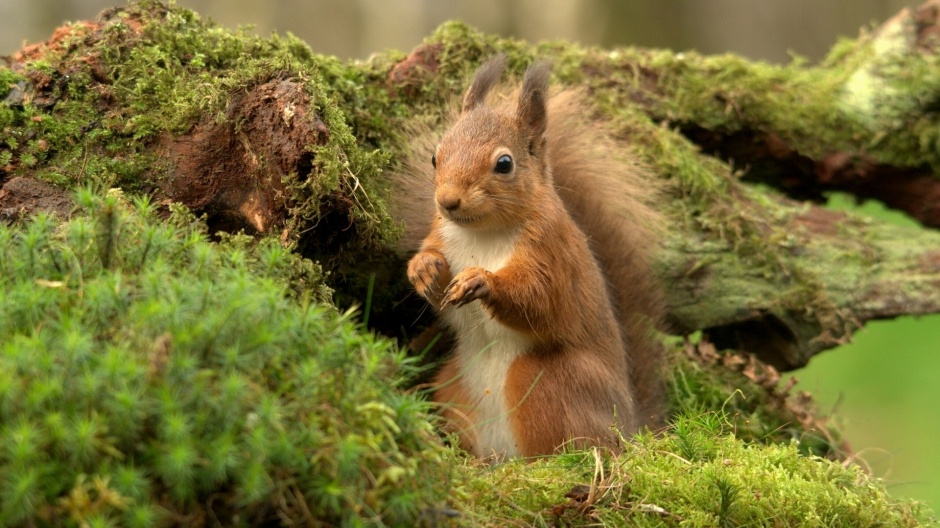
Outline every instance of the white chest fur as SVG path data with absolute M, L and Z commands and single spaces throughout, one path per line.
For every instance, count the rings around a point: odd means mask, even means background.
M 507 372 L 514 360 L 529 349 L 531 342 L 528 336 L 507 327 L 490 317 L 478 302 L 472 302 L 462 307 L 445 309 L 441 315 L 458 337 L 455 353 L 460 364 L 461 381 L 469 393 L 471 400 L 480 419 L 474 432 L 477 442 L 473 447 L 474 455 L 484 457 L 494 454 L 513 456 L 519 452 L 509 421 L 510 408 L 507 404 L 504 391 Z M 477 266 L 494 273 L 505 266 L 513 253 L 518 236 L 516 232 L 482 232 L 448 223 L 443 226 L 444 254 L 454 275 L 471 266 Z

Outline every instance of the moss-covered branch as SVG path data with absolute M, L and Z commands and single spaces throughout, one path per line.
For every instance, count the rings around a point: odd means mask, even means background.
M 380 172 L 395 162 L 407 123 L 437 120 L 476 63 L 495 52 L 506 52 L 517 71 L 537 56 L 552 57 L 560 84 L 590 87 L 598 105 L 598 118 L 615 124 L 625 149 L 631 149 L 669 184 L 670 236 L 660 263 L 676 331 L 706 330 L 721 344 L 746 348 L 782 368 L 803 365 L 812 354 L 843 341 L 852 329 L 870 319 L 940 311 L 940 297 L 924 285 L 936 284 L 938 239 L 918 229 L 891 229 L 788 200 L 775 193 L 741 184 L 734 167 L 745 167 L 744 178 L 772 182 L 792 191 L 790 183 L 828 172 L 834 160 L 868 160 L 890 177 L 909 170 L 931 173 L 936 165 L 930 106 L 935 89 L 934 56 L 905 12 L 878 31 L 838 45 L 822 64 L 777 66 L 748 62 L 735 56 L 711 57 L 632 49 L 606 51 L 552 43 L 535 46 L 486 36 L 458 24 L 445 25 L 410 57 L 388 52 L 365 63 L 346 64 L 312 54 L 303 44 L 289 38 L 258 39 L 203 25 L 187 12 L 144 3 L 143 9 L 112 10 L 95 23 L 78 23 L 59 31 L 51 41 L 19 51 L 2 74 L 8 88 L 0 119 L 6 135 L 0 157 L 0 178 L 28 176 L 66 186 L 87 182 L 155 193 L 160 201 L 180 201 L 208 218 L 211 228 L 275 233 L 306 255 L 324 261 L 335 274 L 341 302 L 364 298 L 368 275 L 377 272 L 389 295 L 376 297 L 374 324 L 393 333 L 415 317 L 419 305 L 392 306 L 408 292 L 395 250 L 396 224 L 382 206 L 389 187 Z M 703 154 L 694 141 L 733 160 Z M 916 249 L 899 248 L 896 240 L 917 241 Z
M 937 313 L 940 303 L 937 293 L 940 282 L 940 234 L 926 230 L 886 225 L 809 205 L 790 203 L 783 198 L 755 195 L 738 201 L 741 213 L 753 221 L 760 218 L 768 224 L 753 223 L 750 227 L 755 230 L 736 241 L 676 238 L 671 240 L 663 264 L 670 288 L 669 297 L 672 317 L 679 328 L 688 330 L 702 328 L 721 346 L 752 351 L 764 360 L 784 370 L 804 365 L 814 354 L 845 342 L 849 335 L 866 321 L 908 314 Z
M 614 84 L 617 104 L 640 106 L 651 118 L 674 126 L 703 149 L 743 169 L 746 180 L 766 182 L 800 198 L 819 198 L 825 190 L 844 190 L 865 198 L 879 199 L 930 226 L 940 226 L 940 181 L 936 176 L 940 161 L 936 148 L 940 132 L 935 115 L 940 81 L 937 51 L 938 3 L 932 0 L 915 9 L 905 9 L 876 29 L 862 32 L 858 39 L 839 41 L 819 65 L 809 65 L 797 57 L 788 66 L 773 66 L 744 60 L 735 56 L 700 56 L 696 54 L 623 50 L 585 70 L 585 80 L 602 86 Z

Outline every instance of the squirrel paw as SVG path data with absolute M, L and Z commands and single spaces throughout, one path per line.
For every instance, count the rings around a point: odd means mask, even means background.
M 435 251 L 424 251 L 417 254 L 409 261 L 407 275 L 409 280 L 415 288 L 416 292 L 430 302 L 436 305 L 443 292 L 443 286 L 450 277 L 449 265 L 442 255 Z
M 458 307 L 468 303 L 474 300 L 487 298 L 489 294 L 489 272 L 479 267 L 469 267 L 464 270 L 455 277 L 446 288 L 441 304 L 443 306 L 450 304 Z

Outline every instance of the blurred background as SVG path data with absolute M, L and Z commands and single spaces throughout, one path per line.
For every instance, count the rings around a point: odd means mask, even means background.
M 629 45 L 697 50 L 704 53 L 736 52 L 751 58 L 779 62 L 788 60 L 790 51 L 816 60 L 822 56 L 838 36 L 855 36 L 860 27 L 885 19 L 907 5 L 913 5 L 911 0 L 793 0 L 786 1 L 720 0 L 275 0 L 264 2 L 253 0 L 177 0 L 177 4 L 191 9 L 229 28 L 251 24 L 260 35 L 290 31 L 309 44 L 315 52 L 347 58 L 365 58 L 373 52 L 389 48 L 411 50 L 442 21 L 457 18 L 490 33 L 530 40 L 567 39 L 591 45 Z M 0 0 L 0 54 L 7 54 L 30 42 L 45 40 L 62 21 L 94 18 L 101 9 L 120 4 L 122 0 Z
M 544 0 L 272 0 L 180 0 L 176 3 L 228 27 L 251 25 L 259 35 L 291 32 L 308 43 L 315 52 L 336 55 L 344 59 L 367 58 L 371 53 L 391 48 L 410 51 L 441 22 L 455 17 L 490 33 L 530 40 L 565 39 L 600 46 L 629 45 L 699 51 L 708 54 L 732 52 L 752 59 L 780 63 L 789 61 L 794 53 L 816 62 L 840 36 L 855 37 L 861 27 L 870 27 L 916 2 L 900 0 Z M 818 356 L 809 367 L 796 373 L 802 388 L 815 394 L 821 410 L 837 414 L 851 444 L 874 474 L 884 478 L 893 495 L 921 500 L 940 511 L 940 366 L 940 316 L 870 324 L 856 334 L 854 343 Z M 121 0 L 0 0 L 0 56 L 14 52 L 26 42 L 44 41 L 61 22 L 94 18 L 101 9 L 119 4 Z M 872 202 L 863 205 L 860 212 L 902 223 L 913 222 Z M 848 197 L 833 196 L 831 207 L 859 209 Z

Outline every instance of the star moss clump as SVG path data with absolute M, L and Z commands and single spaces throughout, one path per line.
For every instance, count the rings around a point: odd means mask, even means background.
M 144 198 L 130 203 L 115 192 L 101 199 L 88 190 L 76 196 L 84 211 L 65 223 L 43 214 L 14 227 L 0 225 L 0 433 L 0 525 L 163 526 L 201 518 L 227 525 L 256 525 L 268 522 L 398 523 L 414 521 L 448 495 L 449 471 L 421 398 L 399 390 L 414 368 L 394 343 L 365 332 L 350 313 L 339 313 L 326 302 L 330 298 L 319 267 L 285 250 L 278 241 L 234 239 L 217 244 L 208 240 L 202 223 L 178 210 L 168 222 L 154 216 L 155 207 Z

